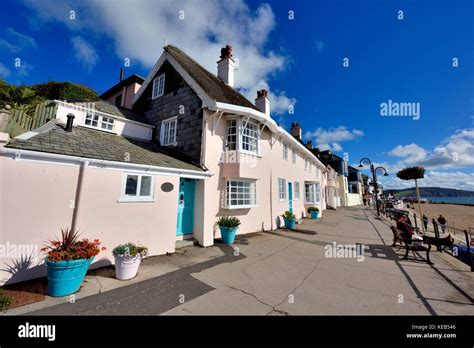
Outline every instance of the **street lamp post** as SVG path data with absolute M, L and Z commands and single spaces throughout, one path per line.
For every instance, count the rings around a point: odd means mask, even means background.
M 377 215 L 380 216 L 380 211 L 378 194 L 379 194 L 378 190 L 379 186 L 377 182 L 377 174 L 378 172 L 380 176 L 383 172 L 383 176 L 387 176 L 389 175 L 384 167 L 378 166 L 380 167 L 374 167 L 373 163 L 367 158 L 362 158 L 360 161 L 359 168 L 361 168 L 368 165 L 370 168 L 372 175 L 374 187 L 374 189 L 376 196 L 376 203 Z

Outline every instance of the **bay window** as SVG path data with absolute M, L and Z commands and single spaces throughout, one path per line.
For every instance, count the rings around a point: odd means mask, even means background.
M 258 144 L 260 133 L 258 124 L 253 121 L 249 120 L 241 119 L 231 119 L 226 121 L 226 130 L 225 151 L 240 151 L 254 155 L 258 155 L 259 151 Z
M 312 204 L 319 203 L 320 201 L 320 184 L 318 183 L 306 183 L 305 186 L 305 193 L 306 203 L 310 203 Z
M 231 179 L 226 182 L 226 208 L 248 208 L 256 206 L 256 181 L 253 180 Z

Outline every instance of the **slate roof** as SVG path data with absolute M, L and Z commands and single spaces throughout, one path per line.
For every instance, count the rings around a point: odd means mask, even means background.
M 115 105 L 103 100 L 97 99 L 73 99 L 66 101 L 69 103 L 83 106 L 84 107 L 90 108 L 92 103 L 95 110 L 121 117 L 134 121 L 146 124 L 149 124 L 148 120 L 142 115 L 125 108 L 118 107 Z
M 107 99 L 116 93 L 120 91 L 121 91 L 124 86 L 127 86 L 135 82 L 141 85 L 144 81 L 145 79 L 137 74 L 133 74 L 121 81 L 107 90 L 98 97 L 101 99 Z
M 226 103 L 251 108 L 257 110 L 256 106 L 237 91 L 225 83 L 218 77 L 207 70 L 192 58 L 175 46 L 168 45 L 163 49 L 172 56 L 189 74 L 199 85 L 209 97 L 218 102 Z
M 148 165 L 163 167 L 200 171 L 204 171 L 201 167 L 171 156 L 165 152 L 168 151 L 155 143 L 131 139 L 106 132 L 77 126 L 73 127 L 72 132 L 66 132 L 63 125 L 56 122 L 56 120 L 53 120 L 33 132 L 39 132 L 38 134 L 28 139 L 24 140 L 13 138 L 5 147 L 12 148 L 50 153 L 96 159 Z M 124 160 L 127 153 L 129 154 L 129 161 Z

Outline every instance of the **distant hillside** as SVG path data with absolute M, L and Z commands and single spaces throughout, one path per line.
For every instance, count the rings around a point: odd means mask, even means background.
M 474 197 L 474 192 L 472 191 L 459 190 L 455 189 L 435 187 L 419 187 L 421 197 Z M 385 190 L 386 193 L 390 193 L 398 197 L 416 197 L 416 190 L 413 186 L 413 188 L 403 189 L 389 189 Z

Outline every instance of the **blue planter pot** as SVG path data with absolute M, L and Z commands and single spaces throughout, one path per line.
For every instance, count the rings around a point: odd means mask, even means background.
M 237 230 L 237 227 L 226 227 L 220 226 L 221 238 L 224 244 L 230 244 L 234 243 L 235 238 Z
M 294 230 L 295 228 L 296 223 L 296 219 L 288 219 L 284 217 L 285 228 L 290 230 Z
M 52 262 L 46 261 L 48 285 L 48 293 L 50 296 L 59 297 L 71 294 L 79 290 L 90 264 L 94 258 L 88 259 L 82 259 L 67 261 Z
M 311 211 L 310 213 L 311 219 L 318 219 L 319 213 L 319 211 Z

